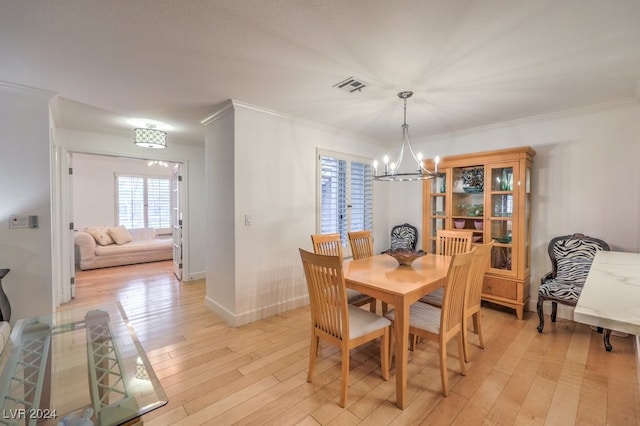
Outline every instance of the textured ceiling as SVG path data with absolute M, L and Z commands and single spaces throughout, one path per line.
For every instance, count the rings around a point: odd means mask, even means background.
M 403 108 L 396 92 L 412 89 L 416 94 L 409 102 L 408 120 L 413 138 L 432 135 L 595 104 L 638 97 L 640 72 L 640 0 L 512 0 L 416 0 L 212 0 L 208 1 L 144 0 L 0 0 L 0 81 L 50 90 L 60 95 L 57 119 L 61 125 L 105 131 L 130 128 L 125 119 L 141 117 L 164 121 L 174 126 L 173 137 L 187 141 L 202 142 L 204 131 L 199 121 L 217 110 L 225 100 L 232 99 L 386 140 L 398 140 Z M 332 86 L 351 75 L 368 85 L 361 92 L 347 93 Z

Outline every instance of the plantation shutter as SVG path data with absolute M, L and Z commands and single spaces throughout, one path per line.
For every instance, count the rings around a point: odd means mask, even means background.
M 129 229 L 140 228 L 152 228 L 156 230 L 171 229 L 171 180 L 167 177 L 159 177 L 116 175 L 116 181 L 117 223 Z
M 351 199 L 350 203 L 351 207 L 350 218 L 351 222 L 350 227 L 350 231 L 371 230 L 372 228 L 372 167 L 367 164 L 359 162 L 351 162 Z
M 117 176 L 117 182 L 118 194 L 117 198 L 118 206 L 118 223 L 129 229 L 136 228 L 142 228 L 145 224 L 144 216 L 145 212 L 144 199 L 145 201 L 144 184 L 144 178 L 133 176 Z
M 317 232 L 323 234 L 336 233 L 340 234 L 342 246 L 346 248 L 348 243 L 347 231 L 366 230 L 372 230 L 373 218 L 373 212 L 372 167 L 362 160 L 338 154 L 328 153 L 320 153 L 319 158 L 320 187 L 318 228 Z
M 170 178 L 147 178 L 147 204 L 148 226 L 156 229 L 171 228 L 171 199 Z

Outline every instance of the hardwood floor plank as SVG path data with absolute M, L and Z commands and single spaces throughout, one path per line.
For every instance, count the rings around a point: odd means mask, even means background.
M 603 348 L 602 336 L 586 326 L 566 320 L 548 321 L 542 334 L 536 332 L 537 314 L 526 311 L 524 321 L 517 320 L 513 312 L 483 307 L 482 320 L 486 348 L 482 351 L 472 339 L 470 364 L 464 377 L 459 374 L 455 344 L 448 348 L 450 396 L 442 396 L 436 344 L 421 342 L 411 354 L 408 369 L 408 406 L 402 411 L 395 404 L 395 370 L 392 365 L 390 380 L 385 382 L 380 376 L 378 343 L 367 344 L 351 353 L 350 384 L 347 408 L 338 405 L 341 373 L 340 354 L 335 347 L 321 344 L 312 383 L 306 383 L 309 349 L 309 309 L 303 307 L 237 328 L 231 327 L 204 305 L 205 282 L 181 283 L 173 276 L 171 261 L 148 264 L 79 272 L 76 277 L 76 300 L 61 306 L 60 310 L 88 307 L 119 301 L 127 314 L 169 399 L 168 405 L 143 416 L 144 422 L 152 426 L 209 424 L 222 425 L 319 425 L 342 424 L 375 425 L 475 425 L 551 424 L 608 425 L 640 424 L 640 396 L 634 339 L 613 337 L 614 351 L 608 354 Z

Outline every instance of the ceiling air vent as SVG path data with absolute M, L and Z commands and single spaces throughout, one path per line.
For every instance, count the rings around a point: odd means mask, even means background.
M 332 86 L 337 88 L 351 93 L 361 91 L 367 85 L 362 82 L 357 80 L 353 77 L 350 77 Z

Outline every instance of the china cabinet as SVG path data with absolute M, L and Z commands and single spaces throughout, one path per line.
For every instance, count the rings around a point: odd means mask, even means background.
M 529 297 L 530 262 L 531 254 L 531 169 L 535 151 L 529 147 L 517 148 L 447 157 L 442 159 L 438 167 L 439 177 L 423 182 L 423 250 L 434 253 L 436 232 L 440 229 L 459 229 L 472 230 L 474 243 L 479 244 L 495 240 L 490 261 L 490 266 L 484 278 L 482 298 L 487 301 L 514 309 L 518 318 L 523 320 L 523 313 Z M 426 167 L 432 171 L 435 166 L 433 160 L 426 160 Z

